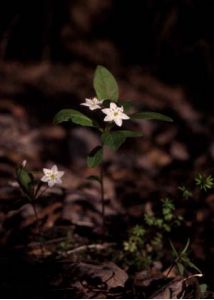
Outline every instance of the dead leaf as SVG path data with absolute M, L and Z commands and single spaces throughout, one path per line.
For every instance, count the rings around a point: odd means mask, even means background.
M 184 290 L 184 279 L 180 277 L 178 277 L 174 279 L 173 280 L 158 291 L 154 293 L 151 297 L 151 299 L 180 299 Z
M 82 278 L 88 279 L 90 282 L 94 280 L 98 280 L 102 283 L 106 285 L 108 290 L 120 287 L 123 288 L 128 278 L 128 277 L 127 273 L 115 264 L 112 262 L 108 262 L 110 263 L 104 263 L 99 266 L 85 263 L 79 263 L 78 267 L 80 274 L 81 272 Z

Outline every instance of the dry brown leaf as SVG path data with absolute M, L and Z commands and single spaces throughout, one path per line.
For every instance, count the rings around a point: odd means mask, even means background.
M 174 279 L 173 280 L 158 291 L 154 293 L 151 297 L 153 299 L 180 299 L 184 290 L 184 279 L 180 277 L 178 277 Z
M 110 263 L 104 263 L 99 266 L 85 263 L 79 263 L 78 268 L 83 277 L 90 279 L 90 281 L 94 279 L 98 279 L 99 280 L 107 286 L 108 290 L 115 288 L 121 287 L 123 288 L 128 278 L 128 277 L 127 273 L 115 264 L 112 262 L 108 262 Z

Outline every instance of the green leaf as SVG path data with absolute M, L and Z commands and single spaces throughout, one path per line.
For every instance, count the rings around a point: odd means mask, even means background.
M 188 237 L 187 242 L 184 248 L 181 252 L 181 255 L 184 255 L 187 251 L 189 247 L 190 243 L 190 239 Z
M 99 176 L 91 175 L 92 176 L 88 176 L 87 179 L 89 180 L 96 181 L 100 183 L 101 183 L 100 177 Z
M 101 146 L 97 146 L 97 147 L 93 149 L 90 153 L 87 158 L 87 164 L 89 168 L 93 168 L 97 166 L 102 162 L 103 158 L 103 148 Z
M 111 149 L 116 150 L 125 142 L 127 138 L 136 137 L 141 137 L 142 135 L 142 133 L 133 131 L 125 130 L 117 130 L 119 131 L 107 132 L 103 133 L 101 137 L 102 143 L 110 147 Z
M 187 265 L 191 268 L 195 270 L 200 273 L 202 273 L 200 269 L 193 263 L 191 262 L 189 258 L 185 257 L 181 257 L 181 260 Z
M 203 283 L 205 284 L 200 284 L 199 287 L 200 288 L 201 298 L 205 297 L 206 291 L 207 293 L 207 288 L 208 288 L 207 284 Z
M 178 262 L 176 264 L 179 272 L 182 277 L 184 274 L 185 267 L 184 267 L 182 263 Z
M 131 116 L 131 119 L 138 119 L 153 120 L 157 120 L 169 122 L 173 122 L 173 119 L 165 115 L 159 113 L 153 112 L 138 112 L 140 113 L 136 113 Z
M 97 98 L 101 100 L 108 99 L 112 101 L 117 101 L 119 96 L 119 91 L 118 86 L 116 80 L 110 71 L 103 66 L 98 65 L 95 71 L 95 73 L 93 83 L 95 91 L 96 91 Z
M 22 167 L 18 167 L 16 171 L 17 179 L 18 182 L 21 188 L 26 194 L 31 195 L 32 193 L 32 189 L 34 178 L 33 180 L 33 175 L 28 171 L 26 169 Z
M 74 123 L 79 125 L 91 127 L 95 127 L 97 126 L 94 121 L 82 113 L 76 110 L 70 109 L 63 109 L 56 114 L 54 118 L 54 123 L 57 124 L 64 122 L 70 121 Z
M 176 258 L 180 256 L 179 255 L 172 242 L 170 240 L 169 242 L 172 249 L 173 254 Z

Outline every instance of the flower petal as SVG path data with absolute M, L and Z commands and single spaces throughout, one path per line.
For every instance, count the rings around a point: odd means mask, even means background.
M 102 111 L 104 114 L 108 114 L 112 111 L 108 108 L 104 108 L 106 109 L 102 109 Z
M 64 171 L 58 171 L 58 177 L 60 178 L 64 175 Z
M 110 108 L 112 109 L 116 109 L 117 107 L 117 105 L 113 102 L 110 103 Z
M 111 115 L 107 115 L 104 119 L 105 122 L 109 122 L 113 121 L 113 119 Z
M 49 181 L 49 177 L 46 175 L 44 175 L 41 179 L 42 182 L 48 182 Z
M 123 113 L 121 114 L 121 118 L 125 120 L 129 119 L 131 118 L 127 115 Z
M 56 184 L 61 184 L 62 182 L 63 181 L 59 178 L 58 177 L 55 181 Z
M 51 171 L 50 169 L 44 168 L 43 167 L 43 172 L 45 175 L 49 175 Z
M 48 181 L 48 185 L 49 187 L 53 187 L 55 185 L 55 181 Z
M 115 118 L 114 121 L 116 124 L 117 125 L 120 127 L 122 126 L 122 119 L 120 118 Z
M 58 172 L 58 167 L 55 165 L 53 165 L 51 169 L 51 171 L 56 172 Z

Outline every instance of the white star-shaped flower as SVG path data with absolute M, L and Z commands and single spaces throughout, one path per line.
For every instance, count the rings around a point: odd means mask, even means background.
M 50 169 L 44 168 L 43 171 L 44 175 L 41 179 L 42 182 L 47 182 L 49 187 L 53 187 L 56 184 L 61 184 L 62 182 L 62 180 L 61 179 L 64 174 L 64 172 L 63 171 L 59 171 L 57 166 L 55 165 Z
M 103 101 L 101 100 L 99 100 L 95 97 L 91 98 L 93 99 L 88 98 L 84 99 L 87 100 L 83 103 L 81 103 L 81 105 L 86 106 L 91 110 L 101 109 L 99 108 L 101 108 L 100 104 L 101 105 Z
M 110 108 L 108 108 L 102 109 L 102 112 L 107 115 L 106 116 L 103 121 L 110 122 L 114 121 L 115 122 L 117 126 L 122 126 L 123 119 L 124 120 L 130 119 L 130 117 L 123 112 L 124 110 L 123 106 L 120 107 L 115 104 L 116 103 L 112 103 L 114 102 L 110 103 Z

